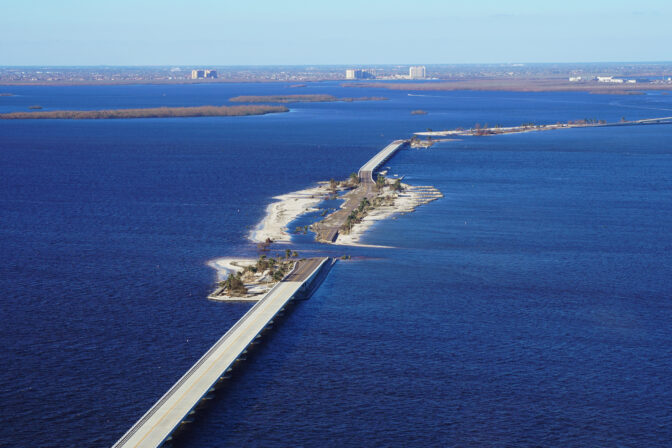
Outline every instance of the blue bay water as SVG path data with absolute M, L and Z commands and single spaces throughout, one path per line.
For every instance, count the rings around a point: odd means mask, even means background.
M 176 441 L 175 446 L 467 446 L 668 446 L 671 439 L 672 318 L 672 126 L 570 130 L 466 139 L 438 144 L 427 150 L 403 150 L 387 164 L 412 185 L 435 185 L 446 196 L 409 214 L 374 225 L 364 242 L 391 246 L 395 249 L 326 248 L 298 237 L 297 244 L 304 254 L 352 254 L 353 260 L 339 262 L 311 300 L 298 304 L 240 368 L 216 399 Z M 588 118 L 615 120 L 670 115 L 672 101 L 665 95 L 613 96 L 566 93 L 445 92 L 409 96 L 407 92 L 346 88 L 334 83 L 316 83 L 297 90 L 284 84 L 226 84 L 183 86 L 11 87 L 16 96 L 0 98 L 0 112 L 21 110 L 38 103 L 48 109 L 86 109 L 172 105 L 226 104 L 229 97 L 242 94 L 329 93 L 339 96 L 388 96 L 385 102 L 295 104 L 290 113 L 257 117 L 83 121 L 0 121 L 0 246 L 3 256 L 0 275 L 3 350 L 0 383 L 3 432 L 0 443 L 10 446 L 110 446 L 250 305 L 208 302 L 214 274 L 204 263 L 219 256 L 256 254 L 245 235 L 261 218 L 272 197 L 330 178 L 345 178 L 392 139 L 408 137 L 414 131 L 489 123 L 507 125 Z M 428 116 L 411 116 L 413 109 L 428 110 Z

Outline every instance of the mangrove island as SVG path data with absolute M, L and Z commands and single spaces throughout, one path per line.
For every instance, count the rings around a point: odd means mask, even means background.
M 227 116 L 240 116 L 261 115 L 273 113 L 288 112 L 289 109 L 283 106 L 255 105 L 243 105 L 239 106 L 208 106 L 186 107 L 171 107 L 101 110 L 84 111 L 80 110 L 65 110 L 30 112 L 15 112 L 0 114 L 0 119 L 118 119 L 141 118 L 163 118 L 186 117 Z

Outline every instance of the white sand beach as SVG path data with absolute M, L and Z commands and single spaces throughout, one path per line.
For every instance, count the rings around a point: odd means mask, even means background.
M 256 265 L 257 259 L 243 258 L 223 257 L 208 261 L 206 264 L 216 270 L 217 282 L 225 280 L 229 275 L 238 272 L 242 272 L 246 266 Z M 215 289 L 208 297 L 208 299 L 219 301 L 231 301 L 235 302 L 244 301 L 250 301 L 254 302 L 260 300 L 270 289 L 274 283 L 256 283 L 252 284 L 245 284 L 248 288 L 248 294 L 244 296 L 231 296 L 224 294 L 220 288 Z
M 321 202 L 328 193 L 328 182 L 320 182 L 317 186 L 302 190 L 274 197 L 277 201 L 270 204 L 266 209 L 266 215 L 258 225 L 252 230 L 248 236 L 250 240 L 256 243 L 260 243 L 264 242 L 269 238 L 274 242 L 290 243 L 292 237 L 289 233 L 288 224 L 301 215 L 316 210 L 315 206 Z
M 229 274 L 237 272 L 242 272 L 244 268 L 255 264 L 257 260 L 250 258 L 245 258 L 225 257 L 223 258 L 219 258 L 208 261 L 206 264 L 216 270 L 217 281 L 225 280 Z
M 411 186 L 403 183 L 404 190 L 396 196 L 393 205 L 385 206 L 380 206 L 372 210 L 364 217 L 360 223 L 355 224 L 349 234 L 339 234 L 334 244 L 339 245 L 373 247 L 385 247 L 387 246 L 367 245 L 359 242 L 365 232 L 377 222 L 388 219 L 397 214 L 413 212 L 418 206 L 423 205 L 443 197 L 443 195 L 437 188 L 430 186 Z

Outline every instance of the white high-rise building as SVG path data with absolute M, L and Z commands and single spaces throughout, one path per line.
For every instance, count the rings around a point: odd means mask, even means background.
M 376 79 L 376 69 L 346 69 L 346 79 Z
M 426 67 L 424 66 L 411 66 L 409 70 L 409 78 L 412 79 L 422 79 L 426 78 Z

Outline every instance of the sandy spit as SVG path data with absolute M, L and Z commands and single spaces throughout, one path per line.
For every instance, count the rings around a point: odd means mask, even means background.
M 208 261 L 206 264 L 216 270 L 217 282 L 225 280 L 230 275 L 236 272 L 242 272 L 246 266 L 257 264 L 257 259 L 245 258 L 224 257 Z M 215 295 L 214 292 L 208 296 L 208 299 L 219 301 L 225 301 L 238 302 L 242 301 L 251 302 L 255 302 L 261 299 L 272 287 L 275 283 L 270 284 L 251 284 L 247 285 L 249 294 L 246 297 L 222 295 Z
M 292 240 L 289 233 L 288 224 L 298 217 L 306 213 L 318 210 L 314 207 L 321 202 L 328 193 L 328 182 L 321 182 L 317 186 L 294 192 L 274 197 L 276 201 L 267 206 L 265 216 L 248 235 L 249 239 L 256 243 L 264 242 L 268 238 L 275 242 L 281 242 L 288 243 Z

